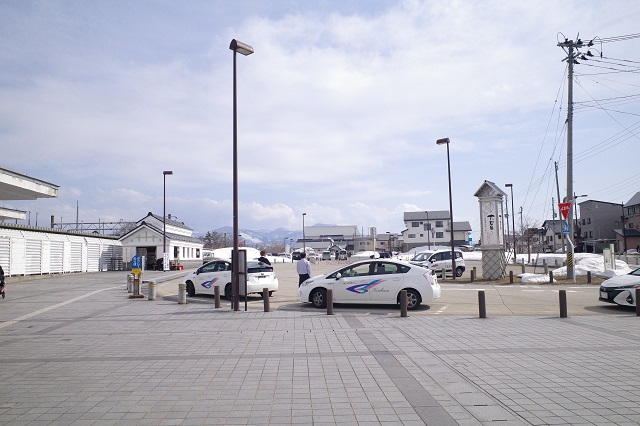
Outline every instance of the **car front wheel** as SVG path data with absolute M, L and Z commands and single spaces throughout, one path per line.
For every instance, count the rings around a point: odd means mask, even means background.
M 313 305 L 317 308 L 325 308 L 327 304 L 327 299 L 326 290 L 322 288 L 316 288 L 318 289 L 314 289 L 311 293 L 311 297 L 310 298 Z
M 456 270 L 456 277 L 461 277 L 463 275 L 464 269 L 461 267 L 457 267 Z

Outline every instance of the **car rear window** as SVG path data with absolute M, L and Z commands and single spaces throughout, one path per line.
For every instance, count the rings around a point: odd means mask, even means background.
M 247 272 L 250 273 L 271 272 L 273 272 L 273 267 L 269 265 L 261 263 L 262 262 L 247 262 Z

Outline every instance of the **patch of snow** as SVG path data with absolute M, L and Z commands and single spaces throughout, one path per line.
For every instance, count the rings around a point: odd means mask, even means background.
M 550 281 L 549 277 L 547 274 L 543 274 L 523 273 L 525 274 L 520 274 L 517 276 L 521 278 L 522 283 L 549 283 Z

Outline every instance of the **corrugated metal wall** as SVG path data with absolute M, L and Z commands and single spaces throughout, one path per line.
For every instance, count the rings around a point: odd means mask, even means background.
M 6 275 L 36 275 L 52 273 L 79 272 L 91 272 L 105 270 L 122 270 L 122 246 L 120 241 L 112 239 L 55 233 L 29 231 L 12 229 L 0 228 L 0 262 Z

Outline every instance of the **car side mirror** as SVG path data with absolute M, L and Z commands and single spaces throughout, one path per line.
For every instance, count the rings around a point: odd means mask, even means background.
M 338 280 L 342 277 L 341 273 L 337 273 L 335 277 L 336 280 Z

